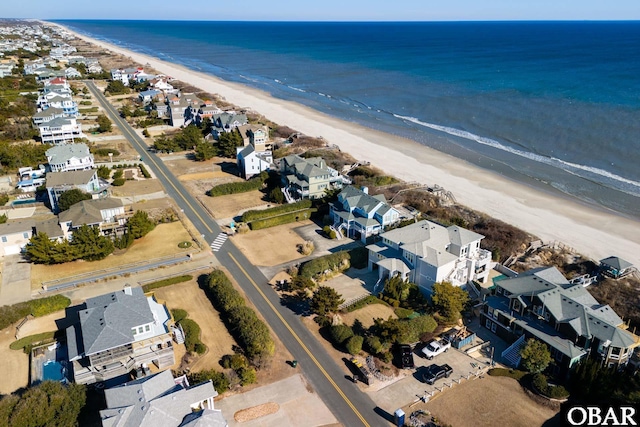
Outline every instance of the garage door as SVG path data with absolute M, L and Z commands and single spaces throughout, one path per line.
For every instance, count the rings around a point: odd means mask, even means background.
M 11 255 L 18 254 L 21 252 L 21 248 L 20 245 L 9 245 L 4 248 L 5 255 Z

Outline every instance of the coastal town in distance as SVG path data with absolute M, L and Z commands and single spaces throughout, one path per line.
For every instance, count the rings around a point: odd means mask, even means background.
M 260 110 L 264 97 L 256 94 L 256 104 L 230 95 L 242 89 L 230 83 L 228 94 L 214 92 L 201 74 L 78 33 L 57 23 L 0 19 L 0 366 L 5 369 L 0 385 L 0 426 L 206 427 L 245 426 L 493 426 L 638 425 L 640 349 L 640 275 L 637 255 L 610 241 L 587 253 L 585 239 L 556 241 L 458 200 L 461 196 L 435 175 L 427 183 L 404 179 L 329 133 L 315 134 Z

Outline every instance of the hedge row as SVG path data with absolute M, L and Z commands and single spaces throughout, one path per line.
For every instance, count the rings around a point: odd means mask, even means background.
M 311 200 L 305 199 L 294 203 L 277 206 L 269 209 L 261 210 L 250 210 L 245 212 L 242 216 L 242 221 L 247 223 L 255 220 L 259 220 L 279 215 L 290 212 L 311 208 L 312 204 Z
M 149 292 L 152 290 L 179 283 L 188 281 L 193 279 L 193 276 L 189 275 L 183 275 L 169 278 L 157 281 L 142 286 L 144 293 Z
M 145 178 L 151 178 L 151 176 L 146 167 L 142 164 L 137 165 L 139 166 L 140 171 L 144 177 Z
M 188 352 L 194 352 L 198 354 L 202 354 L 206 352 L 206 346 L 201 342 L 200 337 L 201 329 L 195 321 L 185 318 L 180 321 L 180 324 L 185 334 L 185 346 Z
M 222 184 L 212 187 L 207 193 L 208 196 L 213 197 L 240 193 L 252 191 L 261 189 L 265 181 L 259 177 L 245 181 L 241 182 L 234 182 Z
M 230 332 L 245 352 L 246 356 L 254 362 L 273 355 L 275 351 L 275 345 L 271 337 L 267 325 L 260 319 L 252 308 L 246 306 L 244 298 L 235 288 L 223 271 L 215 269 L 210 275 L 206 289 L 208 297 L 211 299 L 212 303 L 221 314 Z
M 37 318 L 63 309 L 69 306 L 71 302 L 70 299 L 61 295 L 53 296 L 19 303 L 9 306 L 0 306 L 0 329 L 3 329 L 25 317 L 30 314 Z
M 304 277 L 309 278 L 316 278 L 323 274 L 325 271 L 344 268 L 345 266 L 348 268 L 350 257 L 349 253 L 346 251 L 340 251 L 338 252 L 313 259 L 302 264 L 299 274 Z
M 299 211 L 284 214 L 260 220 L 255 220 L 248 224 L 252 230 L 257 230 L 276 226 L 290 223 L 296 221 L 309 219 L 312 213 L 317 211 L 315 208 L 312 208 Z

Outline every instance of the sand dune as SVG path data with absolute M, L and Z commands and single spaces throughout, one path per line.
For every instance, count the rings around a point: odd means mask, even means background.
M 75 33 L 80 38 L 126 56 L 141 64 L 148 64 L 156 70 L 209 92 L 218 94 L 238 106 L 259 112 L 274 122 L 291 127 L 311 136 L 322 136 L 328 143 L 335 144 L 359 160 L 365 160 L 400 179 L 428 184 L 437 184 L 454 193 L 458 202 L 514 225 L 537 236 L 546 242 L 559 241 L 596 261 L 615 254 L 640 267 L 640 222 L 588 206 L 573 200 L 546 193 L 509 180 L 497 174 L 423 146 L 412 141 L 339 120 L 292 102 L 277 99 L 264 92 L 230 82 L 146 55 L 134 52 Z

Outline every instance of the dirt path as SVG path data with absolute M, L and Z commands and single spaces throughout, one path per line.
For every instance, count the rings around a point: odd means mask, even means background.
M 8 347 L 15 339 L 14 335 L 15 329 L 13 326 L 0 331 L 0 360 L 3 371 L 3 375 L 0 381 L 0 394 L 8 394 L 13 392 L 20 388 L 28 386 L 29 368 L 29 358 L 24 352 L 12 350 Z
M 526 395 L 519 383 L 511 378 L 503 377 L 493 377 L 488 375 L 481 379 L 464 382 L 437 396 L 426 405 L 420 404 L 410 408 L 403 408 L 407 414 L 418 409 L 427 409 L 438 419 L 441 424 L 460 426 L 493 426 L 528 427 L 541 426 L 556 415 L 557 411 L 538 404 Z

